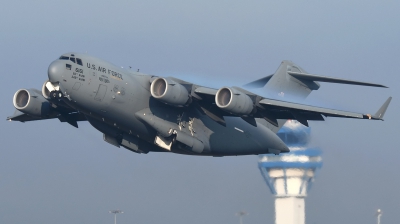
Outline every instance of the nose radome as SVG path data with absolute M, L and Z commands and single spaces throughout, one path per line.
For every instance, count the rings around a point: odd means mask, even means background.
M 65 70 L 65 63 L 64 63 L 60 61 L 54 61 L 49 65 L 48 72 L 49 81 L 54 83 L 55 82 L 60 82 L 62 78 L 62 76 Z

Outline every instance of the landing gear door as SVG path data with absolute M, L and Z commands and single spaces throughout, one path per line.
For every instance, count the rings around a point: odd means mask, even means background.
M 94 98 L 96 100 L 102 102 L 105 96 L 107 90 L 107 86 L 105 85 L 100 84 L 96 94 Z

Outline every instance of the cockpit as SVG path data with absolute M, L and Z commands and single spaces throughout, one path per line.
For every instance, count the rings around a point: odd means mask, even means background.
M 59 57 L 61 58 L 58 59 L 63 60 L 68 60 L 72 61 L 72 62 L 77 64 L 83 66 L 82 60 L 79 58 L 75 58 L 75 55 L 73 54 L 72 53 L 70 57 L 68 56 L 63 55 Z

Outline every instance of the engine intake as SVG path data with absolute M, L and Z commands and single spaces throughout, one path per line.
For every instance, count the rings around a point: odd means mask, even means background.
M 246 94 L 238 90 L 233 88 L 223 87 L 217 91 L 215 98 L 216 105 L 223 110 L 224 110 L 230 113 L 238 115 L 248 115 L 252 113 L 254 106 L 254 104 L 251 98 Z
M 152 83 L 150 88 L 151 94 L 153 97 L 167 104 L 180 107 L 187 105 L 190 101 L 190 97 L 188 92 L 186 88 L 180 84 L 168 78 L 156 78 Z
M 43 84 L 42 89 L 42 95 L 43 95 L 45 99 L 51 99 L 50 96 L 50 92 L 54 91 L 58 91 L 59 90 L 59 86 L 58 84 L 54 84 L 48 81 L 48 80 Z
M 43 117 L 48 115 L 50 111 L 50 103 L 42 96 L 41 91 L 34 89 L 20 89 L 14 94 L 13 101 L 14 107 L 20 111 L 32 116 L 37 117 Z

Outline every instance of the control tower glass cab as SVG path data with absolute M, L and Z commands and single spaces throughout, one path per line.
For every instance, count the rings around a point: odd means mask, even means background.
M 308 146 L 310 139 L 310 128 L 304 126 L 298 122 L 293 120 L 288 120 L 278 133 L 278 135 L 287 145 L 291 151 L 290 153 L 282 153 L 279 155 L 272 155 L 270 154 L 260 155 L 258 165 L 264 179 L 271 192 L 275 197 L 275 224 L 305 224 L 305 205 L 304 200 L 314 180 L 316 173 L 322 166 L 321 150 L 317 148 L 313 148 Z

